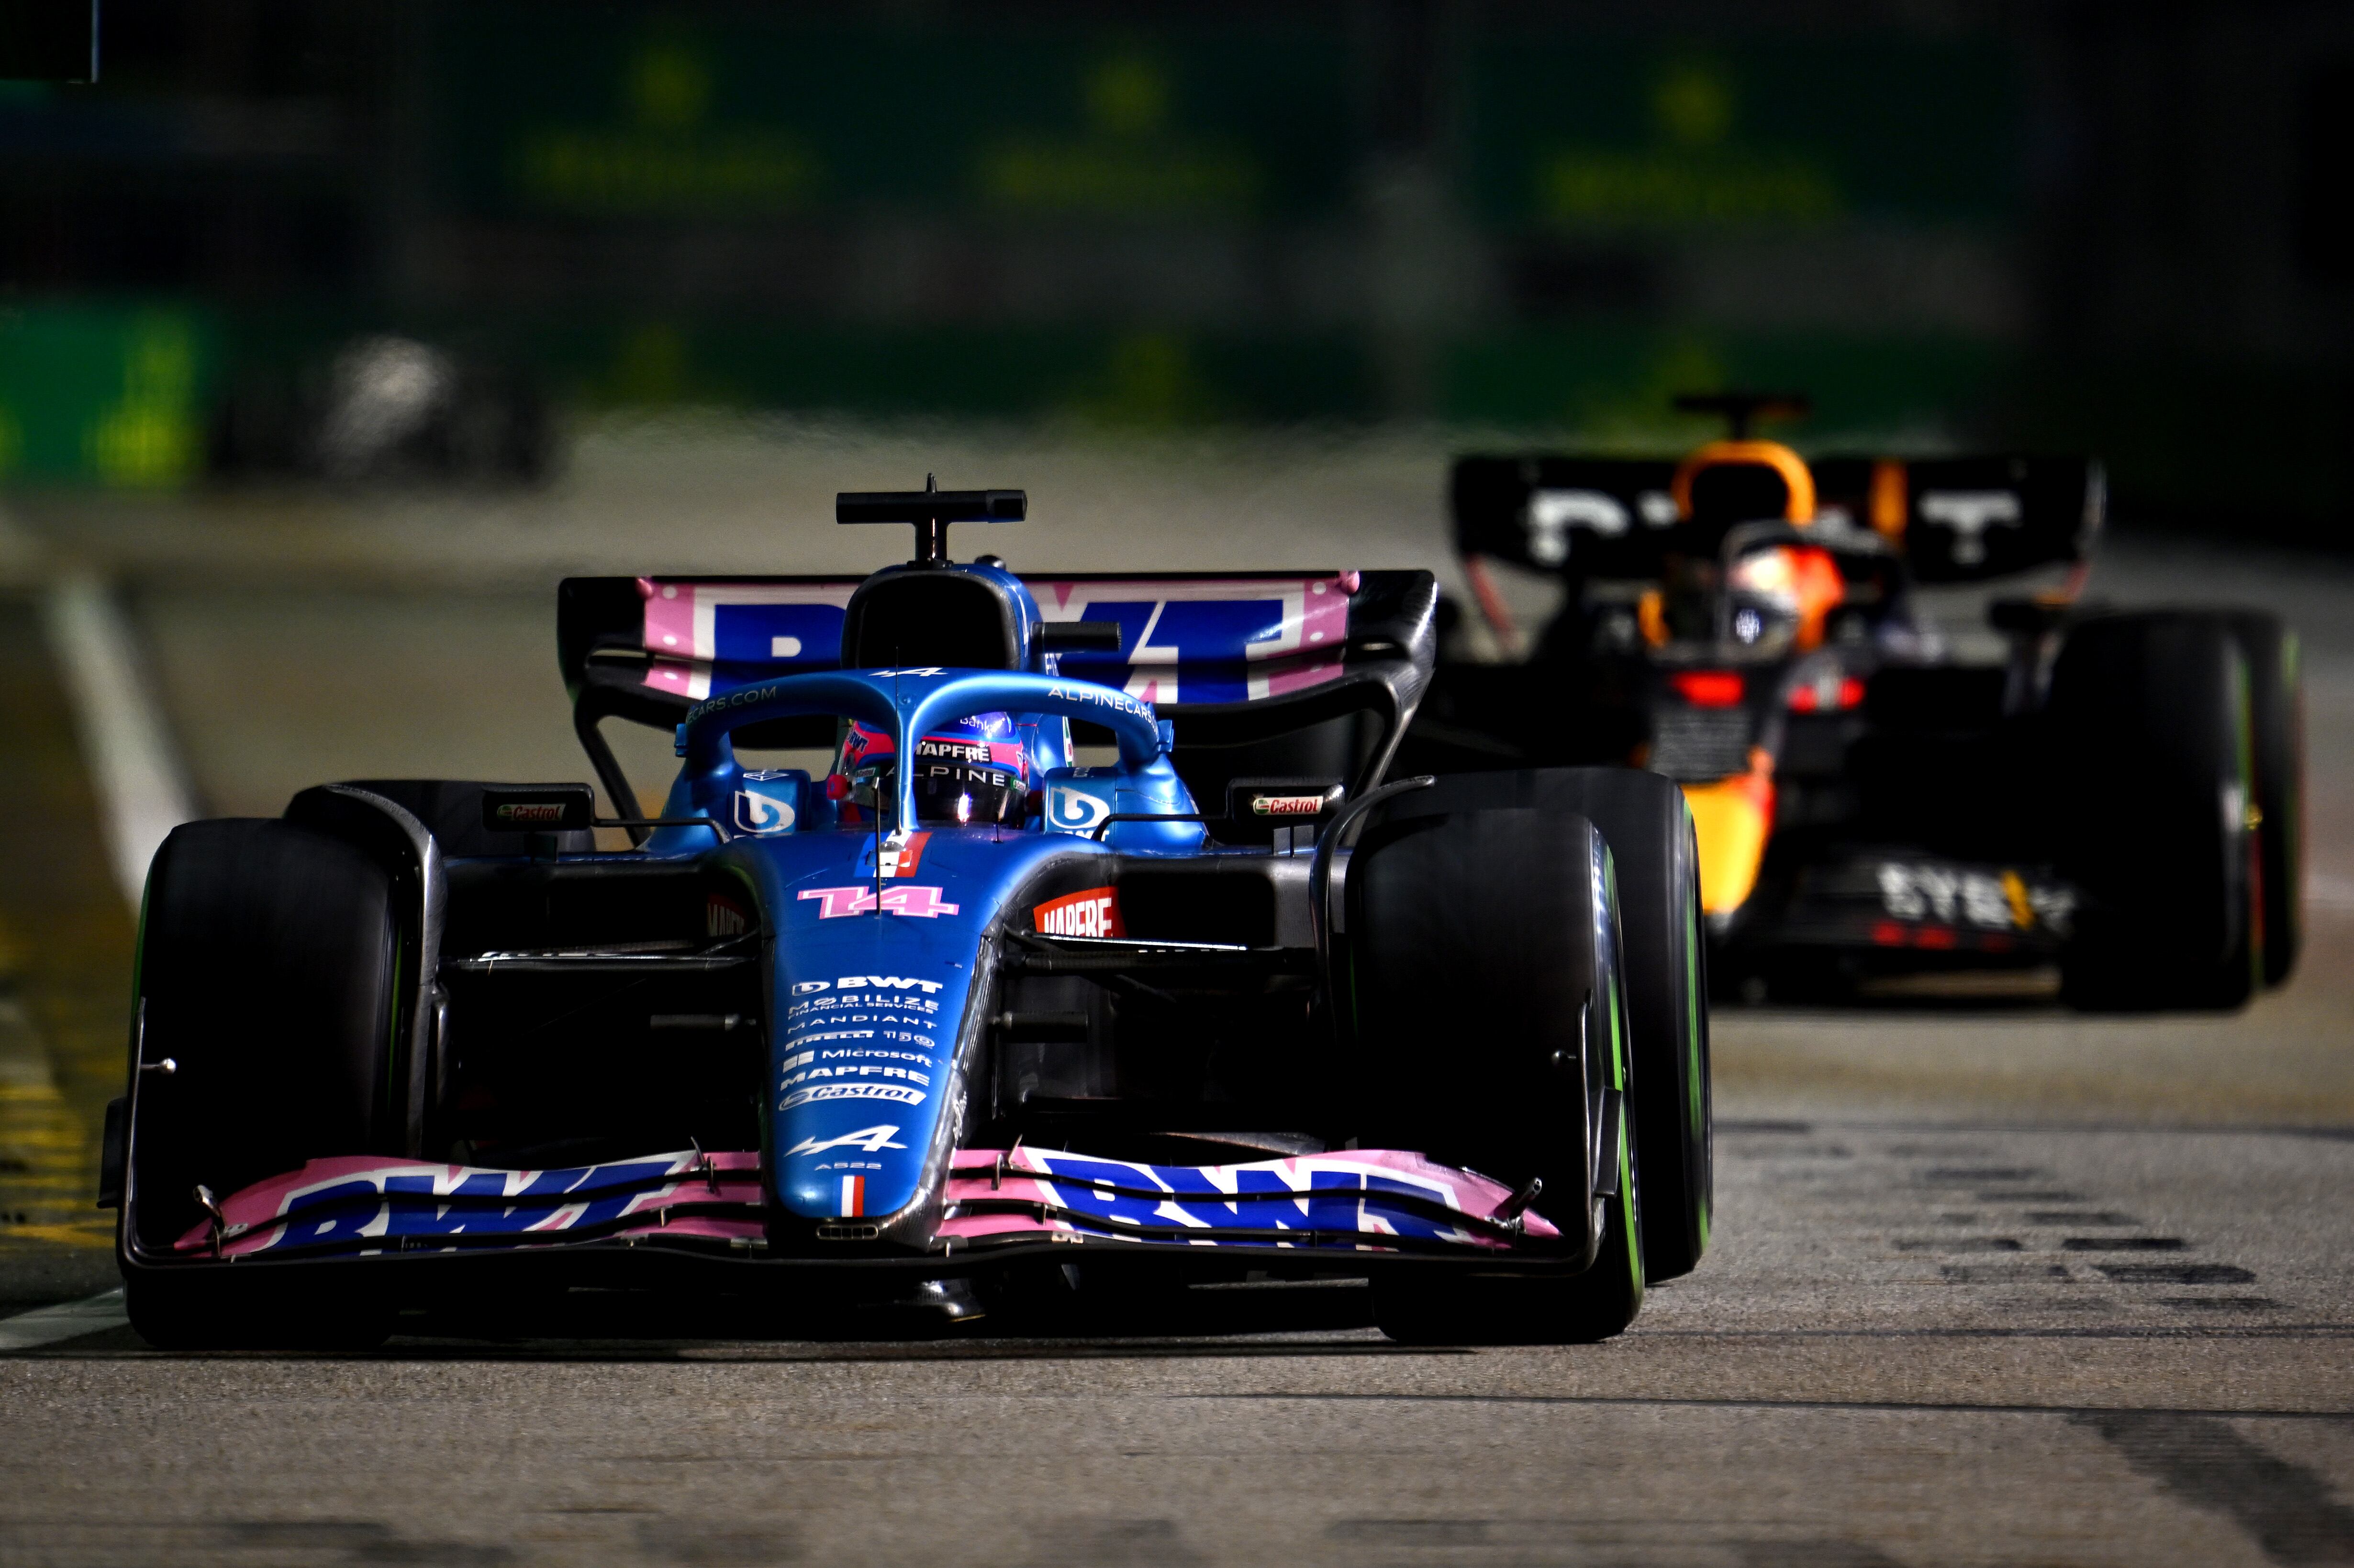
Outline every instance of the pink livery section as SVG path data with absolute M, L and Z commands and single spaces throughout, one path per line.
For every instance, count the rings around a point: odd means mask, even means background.
M 1350 636 L 1351 602 L 1363 579 L 1353 572 L 1204 577 L 1106 577 L 1080 576 L 1023 578 L 1044 622 L 1103 621 L 1119 627 L 1119 649 L 1062 653 L 1061 669 L 1157 705 L 1246 702 L 1300 692 L 1341 676 Z M 859 578 L 692 581 L 642 578 L 643 686 L 673 697 L 696 701 L 777 675 L 837 665 L 845 610 Z
M 1559 1240 L 1559 1231 L 1534 1213 L 1518 1213 L 1513 1192 L 1492 1181 L 1402 1151 L 1360 1150 L 1225 1166 L 1187 1167 L 1152 1165 L 1025 1148 L 1003 1151 L 960 1150 L 954 1158 L 942 1235 L 981 1245 L 1040 1238 L 1172 1243 L 1182 1245 L 1411 1251 L 1506 1250 Z
M 947 1257 L 1031 1243 L 1444 1253 L 1559 1251 L 1560 1233 L 1499 1183 L 1404 1151 L 1367 1150 L 1204 1167 L 1154 1165 L 1026 1148 L 958 1151 L 932 1250 Z M 321 1159 L 231 1194 L 175 1245 L 186 1256 L 366 1255 L 400 1252 L 508 1249 L 606 1242 L 743 1253 L 766 1249 L 758 1153 L 684 1151 L 562 1170 L 508 1171 L 361 1156 Z
M 371 1253 L 615 1238 L 670 1237 L 705 1243 L 748 1245 L 763 1234 L 758 1151 L 705 1153 L 690 1150 L 566 1170 L 507 1171 L 360 1156 L 313 1160 L 296 1171 L 253 1184 L 218 1203 L 217 1213 L 178 1240 L 175 1251 L 230 1257 L 257 1253 Z

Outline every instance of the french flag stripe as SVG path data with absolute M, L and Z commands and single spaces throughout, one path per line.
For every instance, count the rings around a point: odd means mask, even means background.
M 845 1175 L 841 1180 L 840 1213 L 846 1217 L 862 1216 L 864 1212 L 864 1177 L 856 1175 Z

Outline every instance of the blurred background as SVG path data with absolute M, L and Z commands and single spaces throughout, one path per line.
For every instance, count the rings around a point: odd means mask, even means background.
M 1773 429 L 1805 450 L 2089 451 L 2110 464 L 2115 519 L 2090 589 L 2115 602 L 2230 601 L 2277 608 L 2304 631 L 2310 746 L 2307 955 L 2299 981 L 2232 1017 L 2084 1019 L 2049 1007 L 1841 1016 L 1729 1008 L 1716 1030 L 1718 1103 L 1727 1117 L 1878 1113 L 2344 1125 L 2354 1117 L 2345 957 L 2354 943 L 2354 6 L 2294 0 L 1663 0 L 1525 5 L 1471 0 L 776 5 L 486 0 L 105 0 L 93 83 L 80 0 L 0 0 L 0 1308 L 110 1284 L 109 1217 L 88 1206 L 103 1105 L 120 1090 L 138 890 L 154 844 L 192 815 L 275 815 L 299 788 L 348 778 L 583 779 L 554 643 L 554 588 L 565 573 L 867 571 L 905 546 L 830 520 L 836 489 L 1026 486 L 1030 521 L 954 538 L 1031 570 L 1429 567 L 1459 588 L 1446 526 L 1447 463 L 1476 446 L 1672 452 L 1716 432 L 1669 411 L 1674 392 L 1760 386 L 1811 394 L 1814 417 Z M 673 763 L 666 733 L 609 726 L 642 799 L 659 799 Z M 38 16 L 63 18 L 46 65 L 25 69 Z
M 2008 4 L 1935 0 L 1517 5 L 1483 0 L 854 5 L 108 0 L 99 81 L 0 87 L 0 483 L 151 493 L 289 480 L 543 483 L 612 421 L 716 410 L 866 424 L 958 419 L 1112 436 L 1438 430 L 1628 448 L 1693 437 L 1664 415 L 1670 391 L 1715 384 L 1796 386 L 1817 400 L 1800 440 L 2093 450 L 2107 456 L 2126 523 L 2336 546 L 2354 499 L 2354 12 L 2332 4 Z

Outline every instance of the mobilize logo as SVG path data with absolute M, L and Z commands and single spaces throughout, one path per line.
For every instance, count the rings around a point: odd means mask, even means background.
M 493 810 L 499 821 L 525 825 L 561 823 L 565 814 L 564 804 L 557 802 L 509 802 L 499 804 Z
M 960 905 L 942 901 L 942 887 L 927 885 L 895 885 L 883 888 L 879 903 L 884 911 L 907 916 L 934 917 L 959 913 Z M 803 889 L 799 895 L 800 900 L 820 899 L 819 918 L 825 919 L 871 913 L 878 907 L 876 895 L 870 885 Z
M 942 990 L 943 982 L 892 976 L 867 976 L 855 975 L 843 977 L 833 981 L 813 980 L 797 982 L 791 988 L 792 994 L 798 996 L 836 989 L 854 991 L 870 989 L 879 991 L 895 990 L 898 991 L 919 990 L 928 993 L 937 993 Z

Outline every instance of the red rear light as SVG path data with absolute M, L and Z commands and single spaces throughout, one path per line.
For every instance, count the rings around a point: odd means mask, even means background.
M 1701 707 L 1728 707 L 1739 705 L 1744 698 L 1744 685 L 1743 675 L 1734 672 L 1682 672 L 1670 675 L 1670 683 L 1691 705 Z
M 1803 713 L 1832 710 L 1844 711 L 1859 707 L 1864 699 L 1865 686 L 1861 679 L 1850 675 L 1840 677 L 1835 683 L 1827 678 L 1793 687 L 1787 698 L 1789 710 Z

